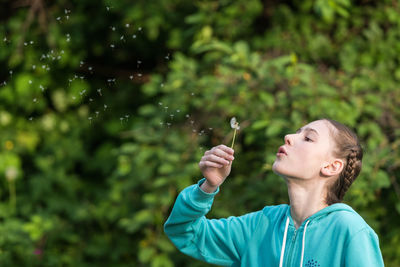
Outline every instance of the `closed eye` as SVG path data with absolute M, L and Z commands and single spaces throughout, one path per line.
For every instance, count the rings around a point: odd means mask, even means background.
M 309 142 L 313 142 L 313 140 L 309 139 L 311 138 L 305 137 L 305 141 Z

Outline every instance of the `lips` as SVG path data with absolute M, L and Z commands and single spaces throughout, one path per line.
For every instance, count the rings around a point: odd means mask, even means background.
M 277 154 L 277 156 L 286 155 L 287 157 L 287 152 L 284 146 L 280 146 L 282 147 L 279 147 Z

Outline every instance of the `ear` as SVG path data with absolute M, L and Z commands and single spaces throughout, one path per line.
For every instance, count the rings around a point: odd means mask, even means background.
M 344 165 L 344 164 L 343 160 L 339 159 L 336 158 L 329 162 L 324 162 L 323 167 L 322 165 L 321 171 L 322 175 L 330 177 L 331 176 L 339 175 L 343 169 Z

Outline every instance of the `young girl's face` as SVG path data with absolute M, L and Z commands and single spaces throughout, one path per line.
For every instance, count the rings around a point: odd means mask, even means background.
M 302 127 L 295 134 L 289 134 L 285 136 L 285 144 L 278 149 L 277 156 L 272 168 L 275 173 L 285 178 L 310 179 L 316 178 L 321 176 L 320 171 L 329 162 L 333 159 L 332 152 L 334 148 L 334 144 L 330 134 L 329 122 L 323 120 L 319 120 L 310 123 Z

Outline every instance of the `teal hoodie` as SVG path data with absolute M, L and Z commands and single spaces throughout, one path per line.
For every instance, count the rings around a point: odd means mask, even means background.
M 211 208 L 215 194 L 219 193 L 219 188 L 213 193 L 205 193 L 199 186 L 205 181 L 204 177 L 197 183 L 186 188 L 179 194 L 169 217 L 164 225 L 164 231 L 177 248 L 182 252 L 197 259 L 210 263 L 225 266 L 244 266 L 248 267 L 259 266 L 300 266 L 311 267 L 326 266 L 333 267 L 338 266 L 355 267 L 384 266 L 377 235 L 373 230 L 352 208 L 345 204 L 339 203 L 331 205 L 319 211 L 306 219 L 298 229 L 295 228 L 290 212 L 290 206 L 285 204 L 265 207 L 261 210 L 238 217 L 231 216 L 225 219 L 207 219 L 205 216 Z

